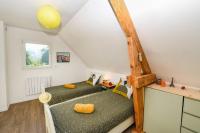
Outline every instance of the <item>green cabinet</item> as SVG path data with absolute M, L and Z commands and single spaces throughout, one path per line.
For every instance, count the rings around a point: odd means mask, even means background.
M 195 133 L 187 129 L 182 127 L 181 129 L 181 133 Z
M 147 88 L 145 90 L 145 97 L 144 116 L 144 131 L 147 133 L 180 133 L 181 127 L 182 108 L 183 106 L 183 96 L 181 96 L 165 92 L 153 89 Z
M 183 116 L 182 121 L 182 127 L 186 128 L 194 133 L 200 133 L 200 101 L 192 99 L 186 98 L 184 98 L 184 99 L 183 115 L 181 116 Z
M 187 128 L 195 132 L 196 132 L 200 133 L 200 118 L 194 116 L 186 113 L 183 113 L 183 117 L 182 126 Z
M 184 112 L 194 115 L 198 117 L 200 117 L 200 101 L 192 99 L 186 98 L 184 98 Z

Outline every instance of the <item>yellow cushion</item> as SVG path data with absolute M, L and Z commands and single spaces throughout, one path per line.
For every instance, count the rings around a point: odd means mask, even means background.
M 91 84 L 89 85 L 93 85 L 93 83 L 92 82 L 87 80 L 86 83 Z
M 76 105 L 75 103 L 74 110 L 75 111 L 79 113 L 90 113 L 94 112 L 94 104 L 85 104 L 77 103 Z
M 76 88 L 76 85 L 72 84 L 64 84 L 64 87 L 69 89 L 73 89 Z
M 114 93 L 121 95 L 125 97 L 129 97 L 127 95 L 127 92 L 123 92 L 128 90 L 127 89 L 126 87 L 121 85 L 122 80 L 120 78 L 120 80 L 116 86 L 113 90 Z
M 87 83 L 93 86 L 93 78 L 90 77 L 86 82 Z

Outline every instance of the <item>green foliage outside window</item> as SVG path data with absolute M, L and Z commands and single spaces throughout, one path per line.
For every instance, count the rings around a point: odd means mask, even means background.
M 26 52 L 26 66 L 29 67 L 37 67 L 48 66 L 49 64 L 49 49 L 48 45 L 36 44 L 31 43 L 27 43 L 25 44 Z

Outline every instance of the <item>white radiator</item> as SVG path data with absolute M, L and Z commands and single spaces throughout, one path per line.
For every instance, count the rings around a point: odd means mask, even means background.
M 43 89 L 51 86 L 51 84 L 52 80 L 50 76 L 46 77 L 31 77 L 26 79 L 25 85 L 26 91 L 26 95 L 29 96 L 41 93 Z

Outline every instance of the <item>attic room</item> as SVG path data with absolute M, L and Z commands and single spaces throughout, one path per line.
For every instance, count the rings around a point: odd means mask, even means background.
M 86 0 L 22 0 L 18 1 L 4 0 L 0 0 L 0 133 L 114 133 L 200 133 L 200 51 L 200 7 L 199 9 L 200 1 L 196 0 Z

